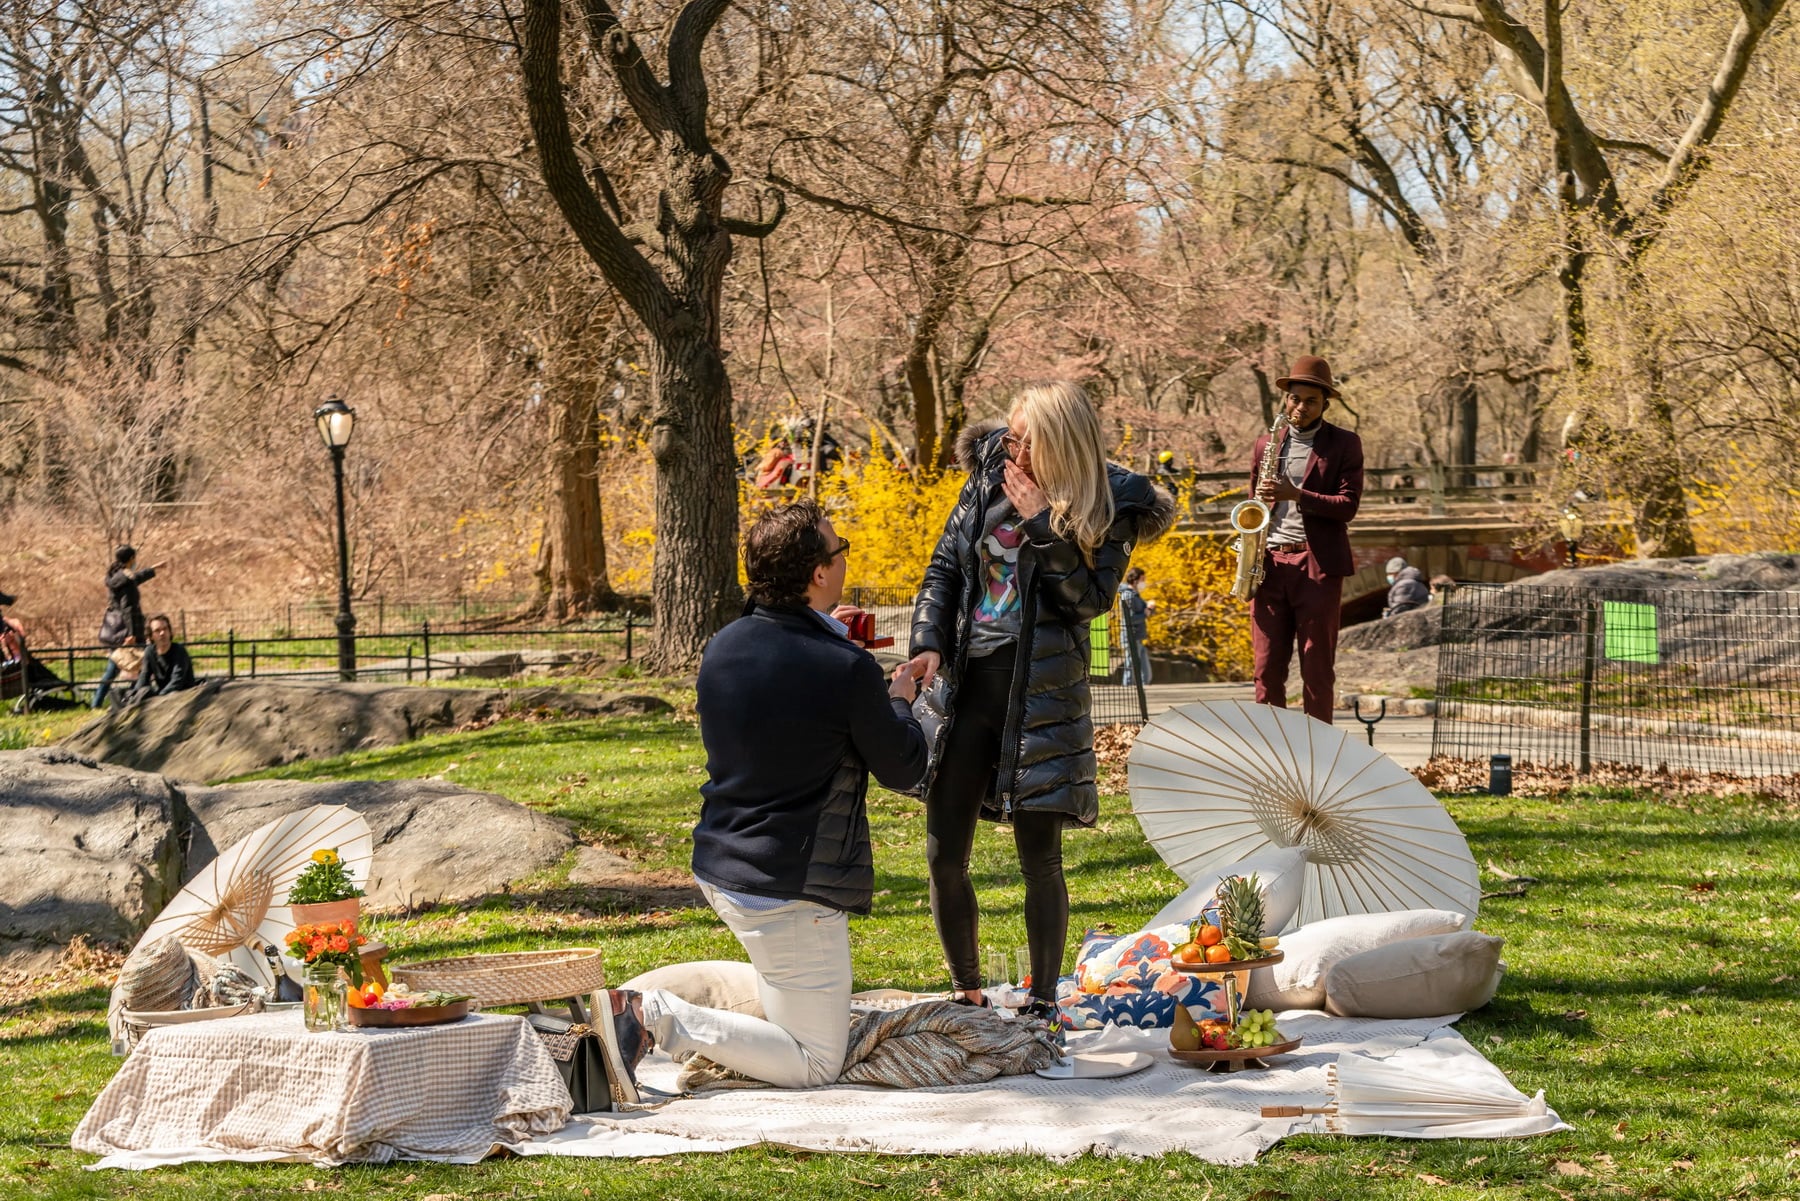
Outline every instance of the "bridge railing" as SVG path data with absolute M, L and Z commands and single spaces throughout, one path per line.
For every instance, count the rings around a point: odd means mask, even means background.
M 1552 463 L 1482 464 L 1458 465 L 1424 464 L 1366 468 L 1362 505 L 1418 505 L 1433 516 L 1503 510 L 1506 506 L 1531 500 L 1541 477 L 1548 477 L 1557 467 Z M 1233 506 L 1249 496 L 1247 471 L 1189 471 L 1161 477 L 1164 483 L 1173 485 L 1190 519 L 1222 519 Z

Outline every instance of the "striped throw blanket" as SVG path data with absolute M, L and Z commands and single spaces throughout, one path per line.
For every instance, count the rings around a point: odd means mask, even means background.
M 928 1088 L 982 1083 L 1002 1076 L 1027 1074 L 1050 1065 L 1059 1053 L 1044 1023 L 1003 1019 L 990 1010 L 935 999 L 895 1010 L 853 1014 L 849 1043 L 839 1083 L 908 1088 Z M 700 1055 L 688 1060 L 677 1083 L 687 1093 L 719 1088 L 767 1087 L 764 1083 L 730 1071 Z

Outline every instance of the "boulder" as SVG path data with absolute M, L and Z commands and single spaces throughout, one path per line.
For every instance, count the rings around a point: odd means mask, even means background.
M 428 733 L 446 731 L 511 713 L 551 712 L 580 717 L 667 711 L 668 703 L 650 696 L 572 693 L 543 688 L 517 689 L 434 688 L 409 685 L 238 679 L 207 681 L 192 689 L 106 712 L 63 741 L 64 748 L 106 763 L 148 770 L 185 780 L 214 781 L 303 760 L 338 756 L 352 751 L 399 745 Z
M 67 942 L 79 933 L 99 942 L 134 939 L 175 892 L 183 875 L 182 835 L 188 816 L 181 792 L 161 776 L 103 765 L 56 748 L 0 752 L 0 907 L 0 943 L 14 949 Z
M 570 822 L 537 812 L 492 793 L 474 792 L 441 780 L 345 781 L 306 782 L 266 780 L 185 790 L 194 828 L 189 860 L 195 869 L 256 828 L 287 813 L 320 804 L 342 804 L 356 810 L 367 820 L 375 841 L 375 854 L 364 904 L 371 908 L 390 908 L 469 899 L 498 892 L 511 883 L 560 861 L 576 845 Z

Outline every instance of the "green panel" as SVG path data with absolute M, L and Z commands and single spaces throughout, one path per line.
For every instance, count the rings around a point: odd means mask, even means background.
M 1660 662 L 1656 609 L 1653 605 L 1622 602 L 1604 601 L 1604 657 L 1617 661 L 1655 664 Z
M 1092 620 L 1090 630 L 1090 675 L 1103 676 L 1110 674 L 1110 613 L 1097 616 Z

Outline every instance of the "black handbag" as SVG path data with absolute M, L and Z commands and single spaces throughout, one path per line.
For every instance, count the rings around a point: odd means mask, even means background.
M 96 639 L 102 647 L 115 648 L 124 645 L 133 632 L 129 613 L 125 609 L 109 606 L 105 611 Z
M 573 1100 L 573 1112 L 577 1114 L 607 1112 L 613 1109 L 612 1095 L 606 1065 L 605 1051 L 600 1037 L 586 1024 L 578 1024 L 568 1017 L 550 1014 L 531 1013 L 524 1016 L 551 1056 Z

